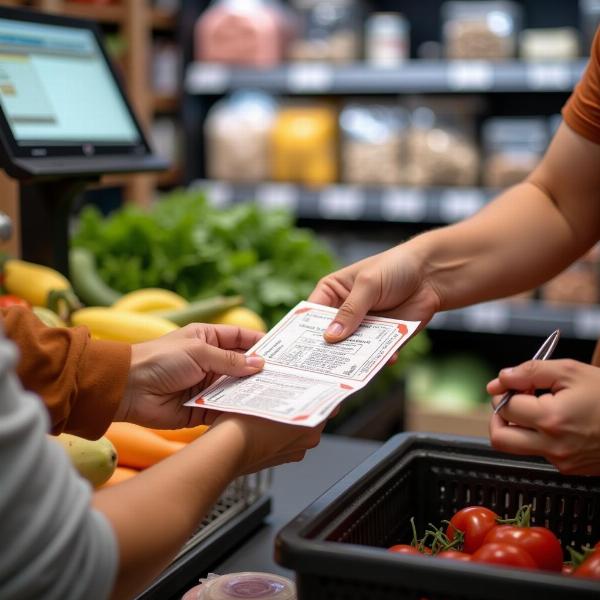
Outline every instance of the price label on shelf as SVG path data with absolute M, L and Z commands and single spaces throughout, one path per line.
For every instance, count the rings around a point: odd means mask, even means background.
M 510 316 L 509 309 L 506 303 L 500 302 L 487 302 L 464 309 L 463 314 L 463 320 L 465 328 L 474 331 L 483 331 L 495 333 L 501 333 L 509 330 L 510 320 Z
M 556 64 L 532 63 L 527 66 L 526 75 L 528 86 L 534 90 L 569 90 L 572 86 L 572 80 L 571 71 L 568 65 L 562 64 Z
M 333 186 L 324 190 L 321 195 L 319 203 L 319 212 L 325 218 L 332 219 L 355 220 L 361 217 L 364 211 L 365 205 L 365 199 L 361 190 L 350 186 Z
M 299 198 L 299 192 L 295 185 L 287 184 L 265 184 L 259 186 L 257 190 L 256 197 L 257 201 L 262 207 L 272 209 L 277 208 L 281 208 L 296 212 Z
M 441 219 L 447 222 L 456 222 L 469 217 L 478 211 L 484 205 L 485 201 L 483 195 L 479 190 L 466 188 L 456 188 L 458 189 L 446 190 L 441 193 L 439 209 Z
M 484 61 L 471 60 L 469 61 L 452 61 L 448 63 L 447 78 L 447 83 L 449 88 L 456 91 L 473 90 L 488 90 L 492 88 L 494 81 L 494 72 L 491 63 Z
M 193 66 L 188 72 L 186 84 L 187 91 L 191 93 L 222 93 L 228 88 L 230 81 L 230 70 L 222 65 L 209 63 L 200 63 Z
M 382 196 L 381 203 L 381 212 L 384 219 L 390 221 L 398 221 L 419 222 L 423 221 L 427 213 L 427 200 L 426 196 L 421 190 L 405 189 L 392 189 L 385 190 Z
M 593 308 L 579 308 L 574 310 L 573 319 L 573 323 L 574 333 L 577 338 L 584 339 L 596 339 L 600 337 L 600 310 Z
M 333 85 L 334 73 L 331 67 L 327 64 L 315 63 L 300 63 L 290 65 L 288 70 L 287 83 L 288 89 L 294 93 L 323 93 L 329 91 Z

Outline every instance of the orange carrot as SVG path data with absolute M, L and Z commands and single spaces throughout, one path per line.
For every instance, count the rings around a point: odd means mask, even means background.
M 164 430 L 156 429 L 151 429 L 149 430 L 165 439 L 178 442 L 189 443 L 193 441 L 205 433 L 209 427 L 205 425 L 200 425 L 191 428 L 173 429 Z
M 110 479 L 103 484 L 100 488 L 108 487 L 124 481 L 138 474 L 139 472 L 138 470 L 125 467 L 117 467 L 114 472 Z
M 118 452 L 118 465 L 136 468 L 146 468 L 171 455 L 185 446 L 184 443 L 168 441 L 149 430 L 135 424 L 118 422 L 112 423 L 105 435 L 113 444 Z

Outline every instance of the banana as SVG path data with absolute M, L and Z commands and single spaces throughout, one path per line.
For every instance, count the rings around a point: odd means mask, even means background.
M 254 330 L 262 332 L 266 332 L 268 328 L 264 320 L 256 313 L 247 307 L 239 306 L 225 311 L 211 318 L 211 323 L 220 324 L 233 325 L 242 328 Z
M 180 309 L 188 305 L 187 300 L 174 292 L 169 290 L 158 288 L 144 288 L 125 294 L 112 305 L 112 309 L 142 313 L 163 310 L 171 310 Z
M 98 440 L 91 441 L 69 434 L 64 433 L 54 438 L 65 450 L 75 468 L 83 478 L 87 479 L 94 487 L 98 487 L 110 479 L 117 465 L 117 453 L 113 445 L 107 438 L 103 437 Z
M 66 323 L 62 320 L 60 316 L 55 313 L 48 308 L 44 307 L 37 306 L 33 306 L 32 310 L 37 317 L 46 325 L 50 327 L 67 327 Z
M 119 341 L 130 343 L 137 343 L 151 340 L 176 330 L 178 326 L 166 319 L 149 314 L 122 311 L 104 307 L 87 307 L 74 312 L 71 316 L 71 324 L 76 325 L 82 325 L 88 328 L 93 338 L 99 339 Z
M 15 259 L 8 258 L 4 262 L 3 267 L 4 285 L 7 291 L 26 300 L 33 306 L 47 306 L 50 292 L 57 291 L 71 291 L 70 282 L 59 272 L 49 267 Z

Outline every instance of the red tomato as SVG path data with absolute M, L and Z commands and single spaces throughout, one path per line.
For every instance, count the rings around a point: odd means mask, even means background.
M 471 555 L 464 552 L 453 550 L 448 550 L 442 551 L 435 555 L 436 558 L 440 558 L 448 560 L 469 561 L 471 560 Z
M 600 551 L 596 551 L 589 555 L 581 564 L 578 568 L 573 571 L 574 576 L 596 579 L 600 579 Z
M 487 508 L 479 506 L 470 506 L 458 511 L 452 518 L 448 527 L 446 533 L 450 541 L 454 540 L 457 529 L 464 533 L 463 551 L 470 554 L 479 548 L 482 544 L 485 537 L 490 530 L 498 525 L 496 521 L 499 515 Z
M 502 543 L 508 543 L 523 549 L 533 558 L 537 565 L 541 569 L 559 572 L 563 565 L 563 554 L 560 542 L 556 536 L 548 529 L 544 527 L 521 527 L 509 525 L 500 525 L 489 531 L 484 540 L 484 544 L 497 542 Z
M 408 544 L 398 544 L 388 548 L 388 551 L 403 554 L 420 554 L 417 548 Z
M 4 308 L 12 306 L 20 306 L 29 308 L 30 306 L 29 302 L 17 296 L 10 294 L 6 294 L 4 295 L 0 295 L 0 308 Z
M 496 543 L 486 543 L 473 553 L 471 560 L 476 562 L 533 569 L 537 568 L 535 561 L 526 551 L 519 547 L 511 544 L 498 542 Z
M 572 564 L 563 564 L 561 571 L 563 575 L 571 575 L 573 572 L 574 568 Z

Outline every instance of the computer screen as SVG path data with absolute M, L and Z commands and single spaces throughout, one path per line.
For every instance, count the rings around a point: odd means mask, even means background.
M 120 92 L 92 30 L 30 22 L 20 22 L 0 17 L 0 103 L 16 142 L 21 146 L 80 144 L 88 143 L 118 145 L 132 145 L 140 142 L 140 133 Z

